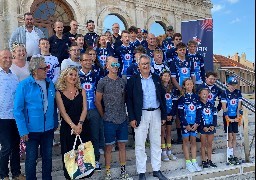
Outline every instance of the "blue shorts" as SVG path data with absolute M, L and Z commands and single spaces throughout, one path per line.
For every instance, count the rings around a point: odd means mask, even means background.
M 182 125 L 181 124 L 182 136 L 184 138 L 191 136 L 197 137 L 197 130 L 195 131 L 187 131 L 185 127 Z M 194 125 L 190 125 L 191 127 Z
M 115 144 L 116 140 L 118 142 L 127 142 L 128 140 L 128 124 L 127 120 L 120 124 L 115 124 L 111 122 L 104 121 L 104 128 L 105 144 L 107 145 L 111 145 Z

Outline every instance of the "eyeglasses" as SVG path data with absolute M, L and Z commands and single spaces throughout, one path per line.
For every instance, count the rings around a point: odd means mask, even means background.
M 51 67 L 49 65 L 46 66 L 41 68 L 37 68 L 42 70 L 45 71 L 47 70 Z
M 115 67 L 119 68 L 120 67 L 120 63 L 112 62 L 111 65 L 111 67 Z
M 175 39 L 176 41 L 181 40 L 183 40 L 181 38 L 179 39 Z

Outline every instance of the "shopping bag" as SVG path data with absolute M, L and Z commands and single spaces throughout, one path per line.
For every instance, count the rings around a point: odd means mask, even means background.
M 64 154 L 64 163 L 68 173 L 71 179 L 77 179 L 85 177 L 89 175 L 94 171 L 95 167 L 95 160 L 94 149 L 92 144 L 91 141 L 89 141 L 85 143 L 82 142 L 80 135 L 76 135 L 75 141 L 72 150 Z M 79 148 L 75 149 L 77 139 L 79 139 L 81 143 L 78 147 Z

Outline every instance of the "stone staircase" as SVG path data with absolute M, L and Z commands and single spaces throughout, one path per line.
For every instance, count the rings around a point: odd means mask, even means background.
M 172 152 L 179 158 L 176 161 L 162 162 L 161 170 L 168 178 L 173 179 L 212 179 L 216 178 L 223 179 L 230 179 L 234 178 L 233 175 L 240 176 L 242 177 L 239 179 L 249 179 L 244 177 L 255 177 L 255 164 L 254 166 L 255 158 L 255 143 L 253 143 L 251 152 L 250 157 L 252 163 L 245 163 L 241 165 L 235 166 L 226 166 L 226 135 L 223 130 L 222 112 L 219 112 L 218 117 L 218 124 L 216 128 L 217 132 L 216 131 L 213 147 L 216 153 L 212 155 L 212 159 L 215 164 L 217 162 L 218 168 L 212 169 L 206 169 L 201 172 L 193 173 L 189 173 L 185 168 L 185 164 L 184 157 L 181 144 L 172 144 Z M 53 147 L 53 180 L 60 180 L 65 179 L 63 175 L 62 164 L 60 152 L 60 145 L 58 145 Z M 135 157 L 134 149 L 131 146 L 132 144 L 131 139 L 127 145 L 127 166 L 126 168 L 130 176 L 137 180 L 138 178 L 136 170 Z M 112 153 L 112 164 L 111 168 L 113 180 L 119 178 L 120 169 L 118 157 L 118 151 Z M 244 148 L 243 135 L 242 128 L 239 129 L 242 134 L 237 136 L 237 151 L 240 158 L 244 159 Z M 251 143 L 252 138 L 255 133 L 255 114 L 250 112 L 249 113 L 249 138 Z M 102 164 L 102 172 L 95 172 L 93 176 L 89 179 L 99 180 L 104 178 L 105 171 L 104 168 L 104 158 L 103 156 L 99 159 Z M 150 148 L 147 148 L 146 151 L 148 156 L 147 167 L 147 179 L 157 179 L 152 177 L 152 170 L 150 162 Z M 200 151 L 200 143 L 197 143 L 197 159 L 200 165 L 201 164 Z M 37 169 L 39 180 L 41 177 L 41 159 L 39 158 Z M 173 128 L 172 134 L 172 138 L 176 140 L 176 132 Z M 59 133 L 55 131 L 55 138 L 57 142 L 59 138 Z M 22 170 L 24 173 L 24 162 L 22 162 Z

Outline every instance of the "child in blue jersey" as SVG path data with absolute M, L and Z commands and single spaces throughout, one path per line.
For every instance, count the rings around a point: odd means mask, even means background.
M 134 26 L 130 26 L 132 27 L 128 28 L 128 30 L 130 34 L 130 46 L 134 47 L 132 48 L 134 49 L 141 44 L 140 43 L 137 39 L 138 29 L 138 28 Z
M 165 69 L 161 72 L 160 76 L 162 83 L 163 86 L 166 91 L 165 98 L 166 98 L 167 116 L 167 120 L 165 124 L 161 126 L 161 144 L 162 152 L 161 157 L 162 161 L 177 160 L 177 157 L 172 154 L 171 147 L 171 126 L 174 118 L 176 114 L 177 108 L 177 100 L 178 98 L 173 95 L 172 90 L 172 84 L 170 78 L 170 71 L 166 69 Z
M 241 91 L 237 89 L 238 80 L 235 77 L 231 76 L 227 79 L 227 89 L 222 93 L 221 98 L 223 113 L 224 130 L 226 134 L 227 132 L 227 125 L 228 127 L 228 143 L 227 154 L 229 163 L 234 164 L 239 164 L 239 160 L 238 159 L 235 155 L 236 141 L 236 135 L 238 132 L 238 125 L 241 125 L 241 118 L 240 114 L 242 106 L 242 98 Z
M 192 80 L 193 79 L 188 78 L 183 81 L 182 88 L 182 96 L 179 98 L 178 103 L 178 113 L 180 120 L 182 130 L 183 144 L 183 150 L 186 162 L 186 169 L 190 172 L 194 172 L 203 170 L 201 168 L 198 164 L 196 160 L 196 148 L 197 150 L 196 143 L 197 129 L 200 123 L 200 117 L 197 116 L 198 110 L 200 106 L 199 105 L 199 101 L 198 97 L 194 92 L 194 84 Z M 191 149 L 192 160 L 190 160 L 190 159 L 189 144 Z
M 187 55 L 189 60 L 192 61 L 194 67 L 195 75 L 195 85 L 196 87 L 202 84 L 205 80 L 205 76 L 204 61 L 203 56 L 196 51 L 197 49 L 197 42 L 193 40 L 190 40 L 188 43 L 188 55 Z
M 174 86 L 174 93 L 176 96 L 180 96 L 180 92 L 182 91 L 182 86 L 184 79 L 191 78 L 193 79 L 193 83 L 195 81 L 194 78 L 195 80 L 194 68 L 192 64 L 186 57 L 186 51 L 187 45 L 181 42 L 176 45 L 176 47 L 177 57 L 174 58 L 170 65 L 171 76 L 172 82 Z M 181 130 L 180 123 L 178 118 L 176 118 L 176 124 L 177 134 L 178 136 L 177 143 L 182 143 Z
M 197 116 L 200 117 L 200 125 L 198 129 L 201 135 L 200 137 L 201 141 L 201 152 L 202 164 L 203 168 L 213 167 L 216 168 L 217 166 L 213 163 L 211 159 L 212 151 L 212 144 L 214 137 L 214 133 L 216 133 L 216 129 L 215 128 L 217 125 L 217 113 L 216 109 L 212 103 L 208 101 L 208 98 L 210 91 L 208 88 L 203 88 L 199 90 L 198 94 L 200 98 L 199 106 L 200 106 Z M 207 157 L 206 154 L 206 148 L 207 150 Z
M 164 69 L 169 70 L 169 69 L 166 64 L 163 63 L 163 53 L 161 49 L 157 49 L 155 50 L 154 51 L 154 58 L 153 65 L 151 67 L 151 72 L 157 74 L 159 77 L 161 73 Z

